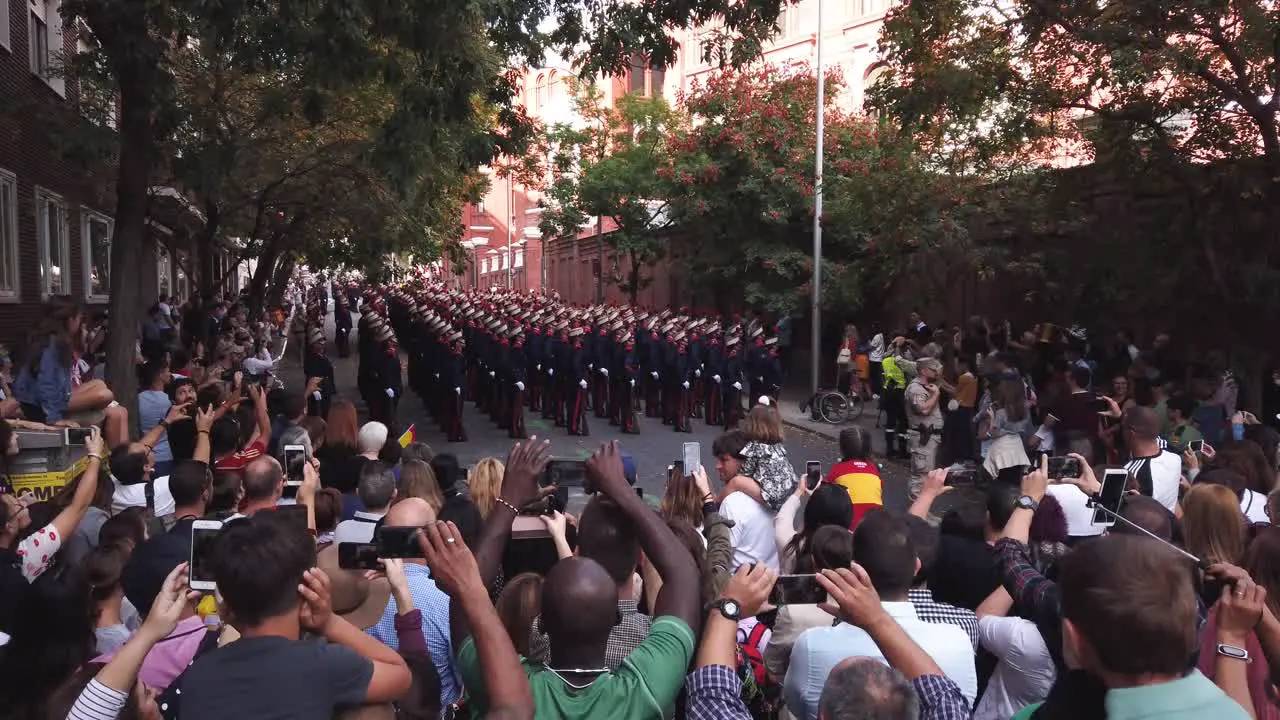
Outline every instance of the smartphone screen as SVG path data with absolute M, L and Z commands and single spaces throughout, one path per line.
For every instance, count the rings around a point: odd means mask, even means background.
M 379 558 L 420 558 L 424 557 L 416 538 L 416 534 L 420 528 L 403 526 L 381 526 L 377 531 L 375 538 Z
M 338 553 L 339 567 L 343 569 L 360 570 L 378 570 L 382 568 L 378 556 L 378 546 L 373 543 L 338 543 Z
M 547 463 L 543 484 L 545 486 L 554 485 L 561 488 L 574 487 L 587 488 L 587 474 L 584 460 L 568 459 L 552 459 Z
M 286 483 L 291 484 L 302 485 L 303 477 L 305 458 L 305 448 L 301 445 L 286 445 L 283 449 Z
M 966 465 L 954 465 L 949 467 L 945 480 L 945 485 L 951 487 L 971 487 L 978 485 L 979 474 L 977 468 Z
M 190 561 L 189 566 L 189 585 L 192 589 L 211 591 L 217 587 L 209 563 L 209 556 L 213 541 L 221 531 L 222 521 L 198 520 L 193 523 Z
M 696 442 L 685 442 L 683 445 L 682 461 L 686 472 L 691 474 L 696 471 L 700 464 L 700 443 Z
M 807 604 L 817 604 L 826 601 L 826 593 L 818 583 L 816 575 L 781 575 L 777 579 L 770 593 L 769 602 L 774 605 Z
M 1094 507 L 1093 521 L 1094 525 L 1109 527 L 1114 525 L 1116 521 L 1114 515 L 1119 512 L 1128 480 L 1128 472 L 1123 469 L 1107 469 L 1101 480 L 1101 490 L 1098 497 L 1098 504 L 1112 512 L 1108 513 L 1098 507 Z
M 1188 443 L 1188 449 L 1193 452 L 1198 453 L 1204 453 L 1204 440 L 1200 440 L 1193 440 Z
M 1076 458 L 1062 456 L 1060 457 L 1049 457 L 1047 466 L 1049 479 L 1054 480 L 1061 480 L 1065 478 L 1077 478 L 1081 476 L 1082 470 L 1080 463 Z
M 809 490 L 815 490 L 821 482 L 822 478 L 822 469 L 821 462 L 811 460 L 806 462 L 806 483 Z

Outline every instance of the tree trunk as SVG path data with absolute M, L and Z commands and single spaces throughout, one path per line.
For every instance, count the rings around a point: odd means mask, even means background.
M 118 401 L 130 408 L 130 414 L 136 416 L 137 378 L 135 367 L 135 344 L 143 303 L 142 288 L 132 272 L 122 272 L 127 268 L 137 268 L 145 246 L 147 204 L 154 148 L 150 122 L 152 112 L 150 91 L 145 82 L 145 73 L 122 74 L 120 100 L 120 154 L 116 194 L 117 201 L 111 259 L 113 270 L 110 302 L 111 328 L 106 345 L 106 378 Z M 142 272 L 156 272 L 153 254 L 151 262 L 141 262 Z
M 250 282 L 249 293 L 249 304 L 255 311 L 263 306 L 268 283 L 274 273 L 276 264 L 280 258 L 281 253 L 274 242 L 267 242 Z
M 196 241 L 198 258 L 199 280 L 197 296 L 202 298 L 214 294 L 223 277 L 215 277 L 218 273 L 215 267 L 216 263 L 216 246 L 214 240 L 218 232 L 220 223 L 219 208 L 216 203 L 206 203 L 206 223 L 200 235 Z
M 296 257 L 290 256 L 281 259 L 274 272 L 264 297 L 264 306 L 270 306 L 282 303 L 284 293 L 297 262 Z M 255 309 L 260 311 L 261 307 Z

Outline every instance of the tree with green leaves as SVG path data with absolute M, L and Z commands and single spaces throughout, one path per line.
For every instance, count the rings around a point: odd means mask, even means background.
M 509 65 L 540 64 L 548 48 L 579 58 L 584 75 L 624 69 L 634 53 L 642 53 L 655 68 L 670 65 L 675 57 L 674 31 L 720 19 L 735 48 L 753 48 L 773 31 L 783 0 L 744 4 L 718 0 L 641 5 L 615 0 L 593 0 L 587 3 L 387 3 L 380 0 L 337 0 L 321 4 L 300 0 L 249 3 L 238 0 L 65 0 L 60 7 L 70 26 L 86 28 L 91 51 L 77 64 L 98 69 L 119 101 L 119 164 L 111 264 L 123 268 L 143 253 L 148 194 L 165 142 L 180 125 L 182 109 L 177 100 L 174 54 L 196 43 L 214 43 L 236 71 L 275 74 L 287 77 L 308 117 L 318 121 L 326 112 L 325 100 L 377 80 L 387 85 L 394 102 L 367 160 L 385 181 L 388 192 L 416 192 L 421 200 L 434 190 L 412 181 L 423 167 L 455 164 L 468 171 L 501 154 L 518 155 L 530 126 L 512 102 L 515 88 Z M 144 303 L 137 283 L 117 283 L 110 294 L 113 323 L 126 331 L 112 334 L 107 345 L 108 379 L 121 397 L 133 396 L 132 335 Z M 496 114 L 486 133 L 471 132 L 483 114 Z M 555 19 L 555 30 L 546 34 L 537 28 Z
M 577 122 L 551 126 L 533 146 L 520 167 L 520 176 L 545 192 L 539 227 L 545 239 L 576 239 L 594 217 L 599 247 L 609 246 L 615 259 L 610 277 L 634 304 L 639 292 L 652 282 L 651 268 L 663 255 L 665 233 L 672 227 L 668 214 L 667 183 L 658 176 L 658 170 L 669 163 L 667 137 L 682 127 L 682 118 L 660 97 L 625 95 L 613 106 L 608 105 L 595 85 L 572 83 Z M 602 251 L 597 296 L 602 297 L 606 270 Z M 618 267 L 617 258 L 626 259 L 625 271 Z
M 787 314 L 807 304 L 811 291 L 817 77 L 811 69 L 761 66 L 741 71 L 723 70 L 694 85 L 679 108 L 689 118 L 670 139 L 671 159 L 658 173 L 669 185 L 670 216 L 680 229 L 672 238 L 672 252 L 698 282 L 694 289 L 721 306 L 744 304 Z M 911 138 L 870 117 L 841 110 L 837 101 L 844 82 L 834 69 L 826 77 L 823 246 L 824 305 L 850 315 L 866 307 L 876 313 L 891 290 L 909 271 L 942 268 L 946 271 L 925 286 L 940 291 L 955 273 L 982 267 L 993 260 L 971 241 L 963 213 L 971 188 L 928 167 Z
M 879 42 L 889 71 L 872 93 L 872 103 L 920 140 L 939 162 L 963 172 L 987 172 L 995 179 L 1023 174 L 1054 161 L 1095 163 L 1090 173 L 1058 173 L 1070 195 L 1057 194 L 1050 202 L 1069 209 L 1053 217 L 1076 228 L 1045 228 L 1037 245 L 1051 256 L 1045 285 L 1037 290 L 1048 307 L 1076 307 L 1092 316 L 1063 319 L 1107 324 L 1119 309 L 1146 319 L 1152 332 L 1171 329 L 1168 318 L 1177 317 L 1197 325 L 1195 343 L 1238 349 L 1259 342 L 1248 319 L 1280 313 L 1280 273 L 1273 256 L 1280 234 L 1280 9 L 1258 0 L 1067 3 L 1038 0 L 1016 3 L 987 0 L 906 0 L 890 11 Z

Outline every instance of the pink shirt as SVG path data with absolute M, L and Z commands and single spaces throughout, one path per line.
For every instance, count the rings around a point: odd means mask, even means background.
M 154 646 L 146 656 L 139 671 L 139 678 L 147 685 L 159 691 L 164 690 L 185 670 L 192 661 L 200 644 L 205 638 L 207 629 L 199 614 L 179 622 L 173 632 Z M 113 652 L 96 657 L 94 662 L 109 662 L 117 653 Z

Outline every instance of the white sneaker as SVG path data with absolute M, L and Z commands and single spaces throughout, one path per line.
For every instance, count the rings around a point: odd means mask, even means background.
M 873 400 L 877 400 L 877 402 L 880 398 L 881 397 L 877 394 L 873 394 L 872 397 Z

